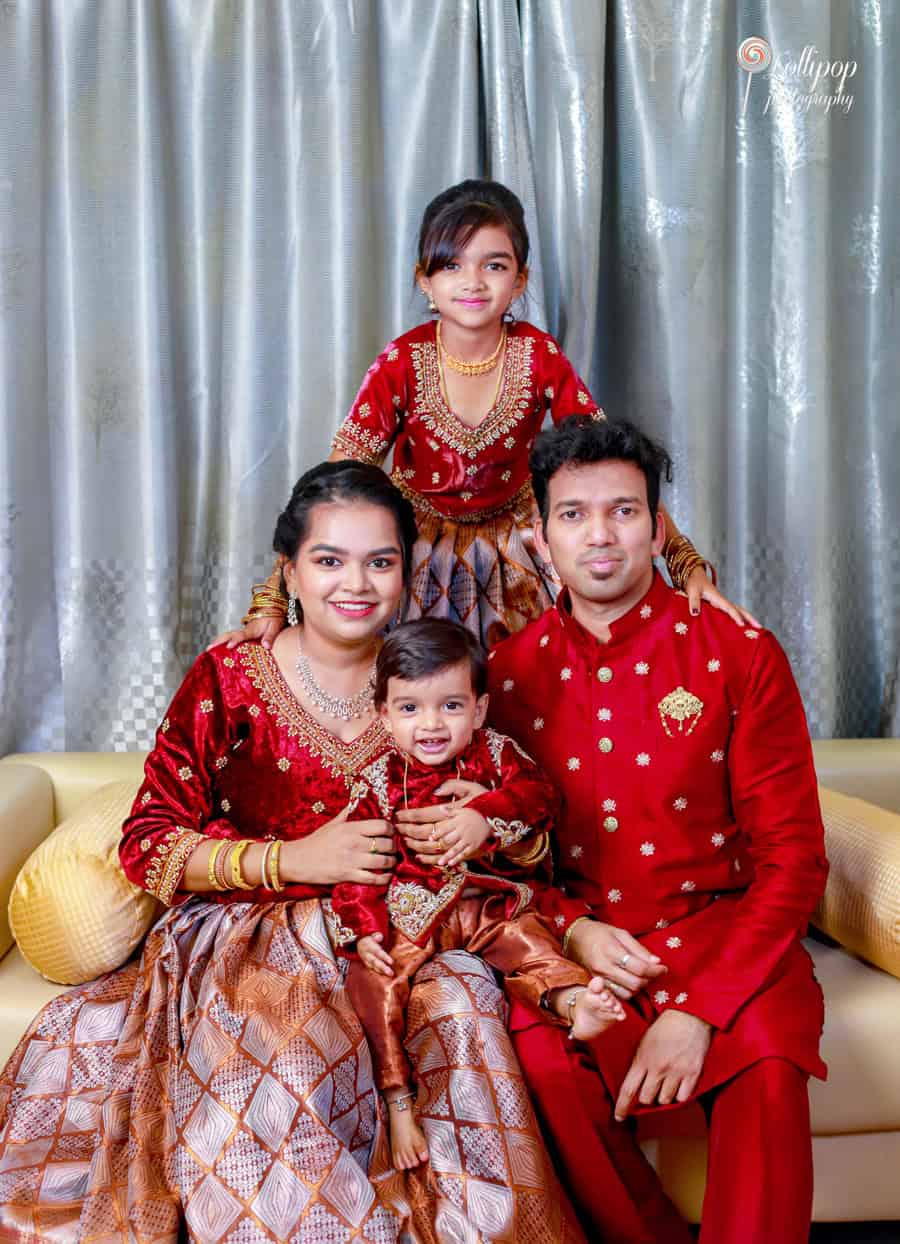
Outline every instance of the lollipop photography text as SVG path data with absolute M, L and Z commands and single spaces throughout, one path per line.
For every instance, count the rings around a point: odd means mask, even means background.
M 753 75 L 768 71 L 770 76 L 763 114 L 767 114 L 775 102 L 786 103 L 804 112 L 820 107 L 826 114 L 836 109 L 847 115 L 853 106 L 854 95 L 846 89 L 849 80 L 855 77 L 859 67 L 856 60 L 830 59 L 812 44 L 805 45 L 798 56 L 792 52 L 774 53 L 768 41 L 758 36 L 753 36 L 742 41 L 737 52 L 738 65 L 746 72 L 747 80 L 743 98 L 742 115 L 746 115 Z

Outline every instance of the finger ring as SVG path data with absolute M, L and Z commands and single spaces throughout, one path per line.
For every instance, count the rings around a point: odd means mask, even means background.
M 370 853 L 374 854 L 378 852 L 378 847 L 377 840 L 373 839 L 370 846 Z
M 618 961 L 620 965 L 623 969 L 627 967 L 628 962 L 632 956 L 631 954 L 626 952 Z

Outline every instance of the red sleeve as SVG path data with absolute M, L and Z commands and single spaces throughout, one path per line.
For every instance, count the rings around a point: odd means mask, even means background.
M 502 850 L 537 833 L 548 832 L 553 828 L 559 809 L 559 797 L 555 789 L 535 763 L 513 740 L 493 732 L 494 748 L 499 748 L 499 759 L 495 760 L 498 776 L 496 788 L 476 797 L 469 805 L 488 821 L 493 831 L 485 845 L 485 851 Z
M 406 411 L 408 403 L 406 371 L 402 348 L 393 342 L 388 344 L 368 369 L 351 410 L 336 433 L 332 446 L 332 452 L 339 452 L 350 458 L 380 466 L 387 454 L 397 433 L 401 414 Z
M 824 888 L 828 870 L 813 758 L 803 706 L 787 658 L 773 636 L 762 635 L 736 719 L 729 752 L 729 776 L 735 821 L 747 837 L 755 878 L 736 907 L 727 937 L 691 981 L 691 1011 L 719 1028 L 727 1028 L 743 1005 L 759 992 L 796 939 L 800 938 Z
M 342 953 L 353 953 L 355 940 L 379 932 L 387 939 L 389 923 L 386 902 L 387 887 L 346 882 L 337 884 L 332 890 L 331 907 L 340 929 L 339 948 Z M 384 813 L 371 791 L 361 781 L 354 793 L 355 802 L 351 807 L 351 820 L 383 819 Z
M 156 744 L 145 764 L 145 777 L 129 818 L 124 822 L 119 849 L 121 866 L 129 879 L 168 905 L 187 900 L 189 893 L 175 895 L 188 859 L 194 848 L 206 837 L 237 839 L 241 836 L 226 818 L 213 818 L 211 773 L 216 755 L 221 755 L 230 742 L 226 710 L 221 693 L 215 660 L 210 653 L 203 653 L 193 665 L 179 688 L 157 733 Z
M 599 419 L 605 419 L 604 413 L 593 399 L 587 386 L 577 373 L 571 363 L 552 338 L 548 338 L 545 345 L 546 355 L 544 363 L 547 375 L 544 388 L 553 422 L 558 423 L 567 417 L 576 414 L 587 414 Z
M 563 938 L 572 924 L 579 918 L 592 915 L 590 906 L 581 899 L 569 896 L 555 886 L 543 885 L 536 887 L 533 899 L 533 905 L 537 910 L 553 927 L 558 937 Z

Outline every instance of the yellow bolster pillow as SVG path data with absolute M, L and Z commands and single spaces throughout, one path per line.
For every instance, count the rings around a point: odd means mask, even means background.
M 825 893 L 812 919 L 813 924 L 849 950 L 900 979 L 900 815 L 861 800 L 821 787 L 819 791 L 825 829 L 826 852 L 830 863 L 830 872 Z
M 107 784 L 85 801 L 39 845 L 23 865 L 14 884 L 9 903 L 9 924 L 23 956 L 45 979 L 62 984 L 81 984 L 121 965 L 141 941 L 160 909 L 156 899 L 127 880 L 119 864 L 118 849 L 122 824 L 130 812 L 137 789 L 135 783 L 124 781 Z

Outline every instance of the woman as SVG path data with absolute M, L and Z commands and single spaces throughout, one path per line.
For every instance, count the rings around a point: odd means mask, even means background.
M 381 881 L 392 861 L 392 839 L 386 822 L 349 820 L 355 774 L 390 745 L 371 709 L 370 675 L 379 633 L 397 609 L 416 533 L 411 509 L 378 468 L 348 462 L 319 466 L 301 479 L 277 525 L 275 544 L 303 619 L 280 634 L 271 653 L 256 644 L 209 650 L 191 668 L 161 727 L 119 852 L 127 874 L 169 906 L 146 940 L 141 960 L 53 1001 L 34 1022 L 0 1078 L 0 1239 L 9 1240 L 175 1241 L 183 1229 L 196 1241 L 396 1240 L 515 1239 L 573 1239 L 504 1030 L 501 995 L 475 959 L 457 953 L 431 965 L 410 1007 L 410 1051 L 420 1086 L 419 1119 L 429 1140 L 432 1173 L 404 1177 L 391 1170 L 362 1031 L 347 1001 L 319 898 L 339 881 Z M 291 834 L 312 806 L 323 824 L 305 839 Z

